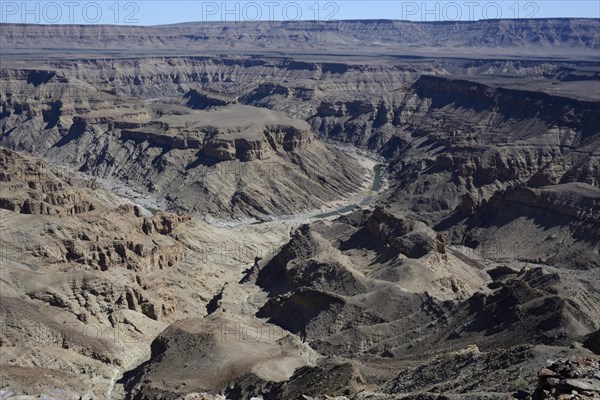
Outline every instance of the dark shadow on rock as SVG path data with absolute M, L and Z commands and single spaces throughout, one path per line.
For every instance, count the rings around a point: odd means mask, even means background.
M 584 342 L 583 345 L 588 349 L 595 353 L 595 354 L 600 355 L 600 330 L 590 334 Z
M 345 251 L 358 248 L 363 248 L 368 250 L 379 251 L 383 250 L 384 246 L 380 243 L 378 243 L 372 233 L 365 227 L 363 227 L 354 233 L 346 240 L 341 242 L 339 247 L 340 251 Z
M 195 154 L 196 158 L 196 160 L 192 162 L 185 166 L 186 171 L 199 167 L 199 166 L 212 167 L 219 163 L 220 161 L 214 158 L 209 157 L 205 155 L 204 154 L 202 149 Z
M 207 303 L 206 308 L 207 312 L 207 316 L 213 313 L 219 308 L 221 300 L 222 300 L 224 288 L 220 288 L 222 289 Z
M 444 231 L 449 229 L 455 226 L 465 219 L 464 214 L 463 216 L 459 210 L 456 210 L 453 212 L 444 219 L 432 228 L 437 232 Z
M 150 358 L 150 359 L 142 363 L 136 367 L 130 370 L 123 373 L 121 378 L 115 382 L 124 386 L 125 392 L 125 400 L 139 400 L 139 395 L 134 396 L 134 390 L 135 386 L 139 383 L 142 378 L 147 366 L 151 365 L 156 359 Z
M 62 137 L 58 142 L 54 144 L 54 147 L 62 147 L 79 138 L 84 134 L 86 126 L 85 121 L 75 118 L 71 126 L 65 136 Z

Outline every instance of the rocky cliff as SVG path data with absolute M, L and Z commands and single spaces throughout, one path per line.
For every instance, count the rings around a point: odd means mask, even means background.
M 161 103 L 154 100 L 141 100 L 122 95 L 112 98 L 109 92 L 101 90 L 91 94 L 75 77 L 58 79 L 56 74 L 45 75 L 36 70 L 24 74 L 17 71 L 4 71 L 3 104 L 4 144 L 41 154 L 50 159 L 68 160 L 73 168 L 99 177 L 129 182 L 138 192 L 152 192 L 153 203 L 179 210 L 204 213 L 218 219 L 280 215 L 308 209 L 317 209 L 336 199 L 335 193 L 353 194 L 362 185 L 364 172 L 354 159 L 314 141 L 314 135 L 309 124 L 276 111 L 239 104 L 224 104 L 203 110 L 191 108 L 187 99 L 196 96 L 191 89 L 186 96 L 162 98 Z M 282 185 L 281 192 L 269 192 L 271 184 Z M 293 195 L 308 191 L 314 193 L 311 197 Z M 41 82 L 33 81 L 43 75 Z M 84 146 L 89 150 L 79 152 Z M 119 106 L 113 107 L 118 98 Z M 154 75 L 151 79 L 163 79 Z
M 0 70 L 0 224 L 0 272 L 3 363 L 0 378 L 12 392 L 35 395 L 61 387 L 85 398 L 184 399 L 219 393 L 227 398 L 304 399 L 316 398 L 496 400 L 538 398 L 595 398 L 599 309 L 599 139 L 598 20 L 539 20 L 438 23 L 379 21 L 199 24 L 154 27 L 2 26 L 2 43 L 9 47 Z M 369 174 L 357 161 L 373 167 L 363 156 L 366 149 L 382 164 L 369 189 L 352 198 Z M 332 206 L 334 213 L 309 211 Z
M 7 48 L 31 49 L 40 48 L 61 48 L 63 43 L 70 43 L 70 49 L 155 49 L 179 49 L 188 51 L 242 49 L 248 51 L 304 51 L 317 52 L 321 49 L 337 53 L 393 53 L 402 50 L 409 53 L 426 53 L 425 49 L 436 49 L 436 53 L 450 55 L 453 47 L 454 54 L 475 49 L 481 53 L 499 53 L 514 54 L 518 50 L 532 49 L 536 52 L 565 55 L 565 52 L 594 55 L 589 51 L 600 48 L 600 38 L 598 34 L 598 19 L 519 19 L 445 22 L 414 22 L 390 20 L 314 21 L 241 22 L 233 25 L 215 22 L 193 23 L 149 27 L 137 26 L 109 26 L 4 24 L 2 31 L 2 41 Z M 421 46 L 424 50 L 414 50 Z

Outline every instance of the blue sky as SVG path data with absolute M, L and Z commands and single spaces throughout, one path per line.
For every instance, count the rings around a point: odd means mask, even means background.
M 242 21 L 265 20 L 324 20 L 347 19 L 401 19 L 417 21 L 436 21 L 473 20 L 493 18 L 522 18 L 577 17 L 600 18 L 600 0 L 571 0 L 517 1 L 510 0 L 488 1 L 477 1 L 465 0 L 451 1 L 343 0 L 333 1 L 299 0 L 293 1 L 271 0 L 241 1 L 157 0 L 126 1 L 108 0 L 83 1 L 77 0 L 18 0 L 12 1 L 0 0 L 0 21 L 11 23 L 46 23 L 50 24 L 65 23 L 152 25 L 194 21 Z

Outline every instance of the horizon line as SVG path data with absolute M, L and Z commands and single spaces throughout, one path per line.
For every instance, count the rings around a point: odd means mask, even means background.
M 533 17 L 531 18 L 492 18 L 472 20 L 440 21 L 426 21 L 380 18 L 354 18 L 342 19 L 320 20 L 309 19 L 303 20 L 287 20 L 283 19 L 279 20 L 235 21 L 212 21 L 190 20 L 190 21 L 148 25 L 140 24 L 115 24 L 93 23 L 41 23 L 29 22 L 25 23 L 13 22 L 0 22 L 0 25 L 27 26 L 92 26 L 129 27 L 173 27 L 178 25 L 201 24 L 211 25 L 224 24 L 248 24 L 271 23 L 287 23 L 291 24 L 298 23 L 328 23 L 351 22 L 398 22 L 416 24 L 447 24 L 470 23 L 501 21 L 530 21 L 553 20 L 591 20 L 600 21 L 600 17 Z

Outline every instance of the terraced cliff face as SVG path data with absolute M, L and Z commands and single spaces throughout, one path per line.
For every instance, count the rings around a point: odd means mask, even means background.
M 5 72 L 6 82 L 3 107 L 4 144 L 44 155 L 47 159 L 70 163 L 71 168 L 122 184 L 147 196 L 152 207 L 201 213 L 221 221 L 250 217 L 263 218 L 328 207 L 331 202 L 359 191 L 368 173 L 353 158 L 315 141 L 313 131 L 308 123 L 268 109 L 238 104 L 233 100 L 220 101 L 219 106 L 209 106 L 214 96 L 199 97 L 190 91 L 185 96 L 143 100 L 122 96 L 106 99 L 111 95 L 102 91 L 86 95 L 87 86 L 75 78 L 60 78 L 56 72 L 39 71 L 19 72 Z M 14 93 L 15 87 L 26 90 L 21 93 Z M 297 196 L 308 191 L 312 196 Z
M 489 20 L 466 22 L 422 23 L 388 20 L 242 22 L 233 25 L 225 23 L 195 23 L 159 26 L 155 27 L 51 25 L 42 26 L 22 25 L 4 25 L 2 32 L 2 41 L 10 48 L 26 49 L 61 48 L 58 44 L 65 40 L 71 40 L 70 49 L 133 49 L 157 51 L 161 49 L 195 51 L 206 51 L 238 49 L 248 51 L 299 51 L 339 53 L 354 55 L 364 53 L 391 53 L 401 50 L 406 54 L 416 53 L 425 54 L 432 50 L 439 54 L 459 54 L 463 51 L 476 48 L 484 54 L 512 54 L 530 51 L 547 55 L 553 54 L 565 56 L 565 52 L 575 54 L 586 54 L 588 49 L 600 49 L 600 41 L 598 37 L 598 21 L 594 19 L 532 19 L 528 20 Z
M 8 44 L 25 50 L 12 52 L 0 72 L 0 164 L 0 224 L 7 268 L 0 268 L 2 282 L 10 285 L 0 305 L 8 351 L 0 376 L 14 391 L 38 394 L 58 386 L 100 398 L 175 399 L 196 392 L 219 393 L 235 400 L 259 395 L 266 399 L 320 398 L 325 395 L 361 399 L 524 399 L 528 393 L 541 399 L 588 385 L 573 397 L 597 398 L 597 340 L 600 317 L 600 161 L 600 81 L 597 20 L 537 20 L 434 24 L 416 24 L 394 21 L 311 23 L 239 24 L 223 31 L 220 24 L 155 27 L 8 27 L 1 33 Z M 370 151 L 382 159 L 387 189 L 374 196 L 377 204 L 357 200 L 340 208 L 369 175 L 350 154 L 353 147 Z M 45 49 L 22 56 L 36 63 L 24 69 L 17 55 L 48 44 L 52 35 L 58 41 L 72 36 L 83 60 L 73 61 L 66 48 L 50 57 Z M 252 56 L 166 56 L 165 46 L 196 55 L 220 43 L 227 52 L 245 48 Z M 79 333 L 96 324 L 104 334 L 94 342 L 84 334 L 69 336 L 64 326 L 73 323 Z M 124 331 L 137 341 L 131 347 L 112 339 Z M 286 54 L 258 54 L 267 39 L 271 50 L 286 47 Z M 307 212 L 331 205 L 345 216 Z M 326 57 L 299 53 L 329 46 Z M 113 55 L 109 60 L 90 53 L 100 46 Z M 547 361 L 574 357 L 539 372 Z M 133 206 L 110 189 L 149 207 Z M 106 42 L 92 42 L 98 32 L 107 33 Z M 213 223 L 234 218 L 239 221 L 226 227 Z M 404 52 L 402 45 L 428 45 Z M 68 167 L 66 171 L 39 158 Z M 244 28 L 248 34 L 231 41 Z M 132 38 L 129 45 L 114 38 Z M 433 59 L 431 44 L 439 45 Z
M 412 94 L 408 96 L 403 107 L 395 114 L 400 132 L 386 147 L 385 151 L 400 155 L 394 168 L 397 172 L 398 184 L 394 202 L 405 204 L 413 211 L 423 216 L 428 214 L 436 224 L 440 217 L 458 207 L 464 195 L 467 201 L 478 204 L 487 199 L 497 190 L 509 185 L 520 184 L 538 186 L 572 182 L 582 182 L 597 188 L 599 167 L 598 148 L 600 138 L 598 129 L 600 108 L 598 103 L 534 92 L 491 87 L 480 83 L 437 77 L 423 77 L 414 84 Z
M 398 183 L 393 199 L 438 223 L 468 195 L 476 205 L 491 196 L 494 191 L 513 183 L 528 183 L 535 186 L 578 181 L 597 186 L 598 164 L 597 148 L 598 103 L 592 100 L 595 85 L 583 64 L 536 62 L 480 62 L 476 67 L 472 61 L 426 61 L 360 65 L 261 59 L 219 60 L 208 58 L 90 61 L 77 64 L 52 65 L 42 70 L 3 70 L 3 143 L 72 162 L 77 167 L 100 176 L 136 181 L 139 190 L 172 192 L 176 183 L 203 181 L 202 175 L 212 175 L 203 163 L 266 160 L 272 170 L 301 177 L 305 172 L 288 170 L 277 163 L 286 152 L 311 153 L 320 145 L 312 140 L 313 135 L 330 140 L 346 142 L 379 151 L 392 160 Z M 139 150 L 138 141 L 157 152 L 155 156 L 141 155 L 142 159 L 152 159 L 158 170 L 164 170 L 165 181 L 142 165 L 137 167 L 90 156 L 104 152 L 107 144 L 118 154 L 117 148 L 124 146 L 123 155 Z M 282 204 L 283 198 L 271 209 L 266 195 L 233 213 L 256 216 L 270 212 L 287 213 L 294 211 Z M 217 216 L 230 212 L 225 200 L 198 205 L 181 195 L 175 205 L 189 211 L 206 207 Z M 334 198 L 308 182 L 299 186 L 321 194 L 321 202 L 302 203 L 296 210 L 319 207 Z M 557 85 L 530 84 L 522 87 L 528 76 L 541 75 Z M 510 70 L 523 78 L 485 78 L 490 72 Z M 354 190 L 344 179 L 331 182 L 336 194 Z M 470 73 L 471 80 L 440 76 L 461 70 Z M 256 190 L 237 191 L 242 204 L 256 195 Z M 99 148 L 92 152 L 68 151 L 85 143 Z M 175 181 L 174 175 L 195 173 L 198 177 Z M 258 176 L 265 176 L 252 163 L 244 167 Z M 318 162 L 302 164 L 316 175 Z M 553 93 L 557 87 L 565 87 L 562 96 Z M 236 197 L 234 186 L 230 186 L 228 198 Z M 249 122 L 243 124 L 229 123 L 236 118 Z M 90 141 L 103 134 L 103 142 Z M 198 153 L 208 160 L 199 163 Z M 259 75 L 264 83 L 252 81 Z M 210 181 L 203 186 L 212 191 Z M 265 106 L 281 114 L 266 111 Z M 587 91 L 574 91 L 585 86 Z M 240 169 L 232 165 L 225 169 Z

